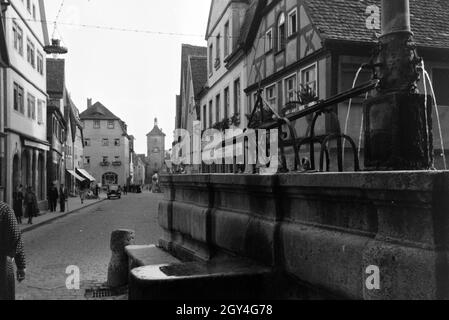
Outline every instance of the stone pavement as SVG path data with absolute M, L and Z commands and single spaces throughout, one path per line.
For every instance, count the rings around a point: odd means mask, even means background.
M 60 219 L 50 221 L 34 229 L 23 234 L 24 244 L 27 263 L 27 277 L 24 282 L 16 285 L 16 296 L 18 300 L 74 300 L 97 299 L 86 294 L 86 289 L 102 289 L 107 278 L 107 269 L 111 254 L 109 246 L 111 232 L 117 229 L 132 229 L 136 231 L 136 244 L 153 244 L 158 242 L 162 232 L 158 223 L 158 205 L 163 196 L 146 192 L 138 195 L 129 193 L 120 200 L 103 201 L 81 209 Z M 66 273 L 69 266 L 76 266 L 80 272 L 80 290 L 68 290 L 65 283 L 70 275 Z M 103 300 L 127 299 L 127 295 L 123 294 L 119 296 L 97 298 Z
M 93 200 L 85 200 L 82 205 L 80 198 L 69 198 L 66 207 L 66 211 L 63 213 L 60 212 L 59 208 L 59 201 L 58 204 L 58 210 L 55 212 L 45 211 L 41 211 L 38 217 L 33 218 L 33 225 L 28 225 L 28 218 L 22 218 L 23 224 L 19 226 L 22 232 L 23 233 L 28 232 L 37 228 L 45 224 L 50 222 L 61 218 L 78 211 L 79 210 L 93 205 L 105 200 L 107 195 L 101 193 L 99 199 Z

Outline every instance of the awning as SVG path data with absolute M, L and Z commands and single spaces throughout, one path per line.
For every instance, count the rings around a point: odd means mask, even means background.
M 97 180 L 91 176 L 86 170 L 77 168 L 76 170 L 83 176 L 88 180 L 91 182 L 95 182 Z
M 86 180 L 87 179 L 85 179 L 72 170 L 67 170 L 67 172 L 68 172 L 74 177 L 78 180 L 82 182 Z

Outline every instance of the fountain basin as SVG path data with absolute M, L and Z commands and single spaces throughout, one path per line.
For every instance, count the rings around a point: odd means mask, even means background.
M 286 281 L 279 281 L 277 288 L 280 298 L 315 298 L 332 297 L 354 299 L 449 299 L 449 271 L 447 258 L 449 218 L 449 172 L 425 171 L 403 172 L 326 173 L 265 176 L 251 175 L 185 175 L 160 177 L 166 198 L 159 205 L 159 221 L 165 233 L 159 244 L 177 257 L 212 261 L 216 256 L 231 255 L 248 258 L 268 266 L 275 267 Z M 369 290 L 366 285 L 367 268 L 376 265 L 380 271 L 380 290 Z

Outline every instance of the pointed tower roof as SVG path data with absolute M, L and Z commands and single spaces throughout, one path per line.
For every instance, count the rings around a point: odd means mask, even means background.
M 158 126 L 158 122 L 157 118 L 155 118 L 154 127 L 151 132 L 146 135 L 148 136 L 166 136 Z

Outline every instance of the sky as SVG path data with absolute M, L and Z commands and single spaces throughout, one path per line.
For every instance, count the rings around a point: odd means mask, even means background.
M 175 123 L 176 96 L 180 89 L 181 47 L 183 43 L 206 46 L 205 36 L 211 0 L 125 0 L 45 0 L 47 21 L 55 21 L 63 1 L 55 33 L 53 23 L 49 24 L 49 36 L 59 38 L 70 52 L 63 56 L 66 60 L 66 86 L 81 113 L 87 108 L 87 98 L 92 98 L 94 103 L 99 101 L 128 124 L 128 133 L 136 137 L 135 148 L 137 153 L 146 154 L 146 135 L 154 127 L 154 118 L 158 118 L 159 127 L 167 134 L 166 147 L 171 148 Z M 146 31 L 137 32 L 110 30 L 108 28 Z

